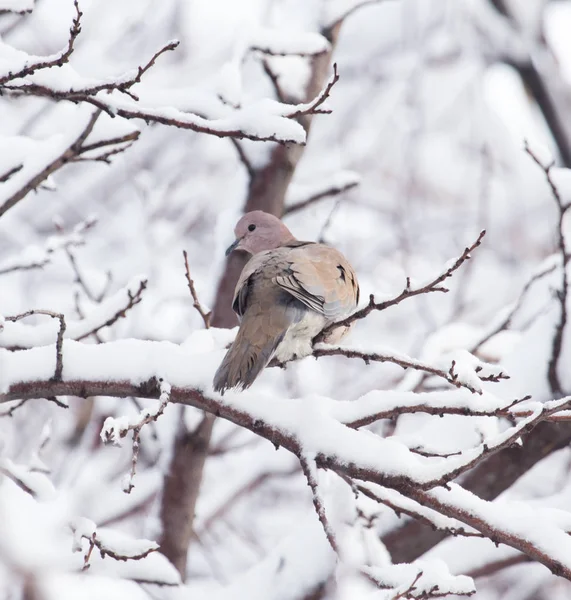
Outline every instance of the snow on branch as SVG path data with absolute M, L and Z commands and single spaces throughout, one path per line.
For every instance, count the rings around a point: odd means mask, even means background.
M 73 550 L 77 552 L 83 552 L 82 540 L 88 540 L 88 547 L 84 557 L 83 571 L 90 567 L 90 561 L 93 551 L 96 547 L 102 558 L 108 556 L 118 561 L 141 560 L 160 548 L 156 542 L 142 539 L 137 540 L 111 530 L 102 528 L 98 529 L 94 522 L 84 517 L 80 517 L 73 520 L 70 525 L 74 537 L 73 544 Z
M 154 422 L 162 415 L 170 399 L 171 386 L 161 378 L 158 382 L 160 391 L 159 404 L 154 410 L 144 409 L 134 418 L 120 417 L 119 418 L 109 417 L 105 420 L 100 436 L 104 443 L 112 442 L 119 446 L 121 439 L 125 437 L 129 431 L 133 431 L 131 470 L 124 479 L 123 484 L 123 492 L 130 493 L 134 487 L 133 481 L 135 477 L 140 447 L 140 434 L 144 425 Z
M 338 420 L 335 402 L 325 398 L 297 399 L 272 397 L 271 402 L 265 395 L 249 390 L 220 397 L 209 391 L 212 375 L 223 354 L 226 337 L 215 329 L 197 331 L 183 347 L 168 343 L 130 340 L 90 346 L 65 339 L 63 345 L 63 381 L 52 381 L 49 365 L 53 362 L 54 348 L 49 346 L 15 353 L 0 350 L 0 401 L 63 395 L 84 397 L 98 395 L 122 397 L 165 398 L 159 376 L 171 384 L 170 401 L 193 406 L 242 426 L 301 457 L 315 456 L 315 466 L 332 471 L 357 483 L 377 484 L 397 491 L 405 497 L 448 517 L 455 519 L 494 540 L 521 550 L 559 574 L 571 579 L 571 540 L 565 532 L 570 524 L 555 518 L 562 513 L 545 512 L 538 515 L 541 527 L 532 519 L 510 521 L 507 528 L 502 526 L 503 508 L 476 499 L 478 513 L 466 508 L 472 495 L 461 489 L 448 498 L 449 490 L 455 490 L 450 481 L 502 449 L 510 446 L 539 423 L 571 407 L 570 398 L 545 403 L 529 402 L 530 416 L 497 435 L 489 436 L 479 446 L 448 457 L 427 457 L 416 454 L 397 438 L 386 439 L 349 427 Z M 133 430 L 141 420 L 112 428 L 114 432 Z M 502 406 L 500 401 L 484 395 L 485 404 Z M 548 547 L 556 538 L 558 551 L 554 553 Z M 456 391 L 449 394 L 466 394 L 470 392 Z M 453 396 L 447 396 L 453 406 Z
M 42 500 L 47 500 L 54 497 L 55 489 L 52 483 L 44 473 L 32 470 L 29 466 L 16 464 L 8 458 L 0 458 L 0 474 L 12 480 L 15 484 L 32 497 Z
M 428 294 L 434 292 L 441 292 L 446 293 L 450 290 L 442 284 L 456 272 L 465 262 L 471 258 L 471 253 L 480 246 L 487 231 L 482 230 L 474 243 L 465 249 L 459 257 L 451 262 L 451 264 L 440 274 L 426 283 L 415 286 L 412 286 L 410 277 L 407 277 L 406 285 L 400 294 L 391 299 L 377 303 L 373 294 L 370 295 L 368 304 L 345 319 L 341 321 L 334 323 L 326 328 L 314 338 L 314 344 L 325 340 L 337 327 L 347 327 L 359 320 L 364 318 L 374 311 L 381 311 L 398 304 L 404 300 L 413 297 L 423 294 Z
M 63 315 L 40 309 L 28 311 L 19 315 L 5 317 L 4 327 L 0 329 L 0 347 L 22 350 L 52 343 L 56 337 L 61 340 L 66 339 L 83 340 L 114 324 L 142 300 L 142 296 L 147 286 L 147 276 L 136 276 L 127 285 L 92 309 L 83 319 L 66 321 Z M 29 326 L 17 322 L 32 315 L 47 315 L 60 320 L 60 326 L 56 329 L 52 324 Z
M 445 531 L 448 535 L 467 537 L 484 537 L 483 534 L 477 531 L 473 528 L 464 526 L 460 521 L 441 514 L 414 501 L 404 496 L 397 491 L 377 486 L 366 484 L 358 484 L 353 482 L 349 482 L 352 486 L 353 491 L 357 494 L 362 494 L 373 500 L 390 508 L 397 516 L 406 515 L 412 518 L 423 522 L 435 530 Z
M 69 38 L 65 49 L 53 55 L 46 57 L 33 57 L 12 49 L 0 41 L 1 45 L 5 47 L 1 49 L 6 53 L 10 50 L 9 55 L 12 59 L 11 68 L 6 72 L 0 74 L 0 91 L 6 83 L 14 80 L 29 76 L 35 73 L 36 71 L 53 67 L 60 67 L 68 62 L 69 58 L 73 52 L 75 43 L 81 31 L 81 18 L 84 14 L 80 11 L 78 0 L 74 0 L 75 16 L 72 23 L 69 34 Z
M 4 183 L 0 183 L 0 217 L 24 198 L 32 191 L 36 190 L 54 173 L 70 162 L 81 160 L 91 160 L 109 162 L 110 157 L 127 149 L 139 136 L 140 131 L 134 131 L 121 136 L 99 141 L 95 144 L 87 144 L 86 142 L 101 114 L 99 109 L 89 114 L 87 118 L 79 120 L 75 127 L 71 125 L 64 135 L 58 135 L 39 143 L 29 144 L 30 140 L 23 140 L 19 138 L 8 138 L 0 139 L 8 147 L 15 148 L 20 151 L 25 151 L 25 157 L 22 168 L 18 168 Z M 111 145 L 112 150 L 93 155 L 91 151 L 103 148 Z
M 324 104 L 338 78 L 336 66 L 332 77 L 322 92 L 313 100 L 305 104 L 293 105 L 265 99 L 246 107 L 220 106 L 220 102 L 213 96 L 212 103 L 215 107 L 210 117 L 183 111 L 171 105 L 157 106 L 151 101 L 133 93 L 132 87 L 141 82 L 143 75 L 154 65 L 157 58 L 166 52 L 175 50 L 178 45 L 177 41 L 169 42 L 156 52 L 146 64 L 119 76 L 98 80 L 82 77 L 67 63 L 81 29 L 80 21 L 82 14 L 75 0 L 76 13 L 66 49 L 50 57 L 31 57 L 6 45 L 3 50 L 11 67 L 0 76 L 0 90 L 12 94 L 45 97 L 58 101 L 89 104 L 106 113 L 112 118 L 137 119 L 217 136 L 258 141 L 271 141 L 284 144 L 305 144 L 306 134 L 304 127 L 298 120 L 300 116 L 330 113 Z M 266 53 L 283 55 L 290 53 L 315 56 L 329 49 L 329 43 L 321 35 L 308 33 L 298 37 L 297 41 L 272 36 L 272 41 L 268 44 L 269 37 L 261 34 L 254 41 L 254 48 Z M 13 165 L 9 171 L 0 175 L 8 180 L 19 165 Z M 97 160 L 107 160 L 113 151 L 100 156 Z M 66 163 L 80 153 L 76 151 L 72 157 L 68 156 Z M 61 67 L 57 72 L 50 70 L 56 66 Z
M 348 358 L 357 358 L 362 360 L 367 364 L 374 362 L 388 362 L 406 369 L 421 371 L 427 374 L 439 377 L 455 387 L 468 389 L 473 393 L 482 394 L 481 382 L 487 381 L 495 383 L 510 377 L 494 365 L 482 362 L 474 356 L 468 353 L 459 353 L 456 358 L 452 359 L 448 369 L 441 369 L 401 354 L 397 354 L 389 352 L 365 352 L 361 350 L 343 346 L 335 346 L 324 344 L 318 344 L 314 347 L 313 354 L 316 358 L 327 356 L 344 356 Z
M 443 561 L 436 559 L 417 561 L 411 564 L 399 564 L 383 566 L 363 567 L 363 572 L 377 585 L 382 589 L 391 590 L 385 595 L 375 595 L 375 598 L 390 600 L 406 599 L 415 600 L 429 600 L 450 595 L 461 596 L 470 596 L 476 593 L 473 578 L 462 575 L 450 575 L 447 565 Z

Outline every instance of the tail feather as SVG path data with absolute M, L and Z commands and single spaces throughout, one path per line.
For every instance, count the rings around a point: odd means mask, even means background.
M 214 377 L 213 384 L 214 390 L 223 394 L 226 389 L 235 388 L 245 389 L 251 386 L 262 370 L 267 366 L 286 333 L 286 328 L 274 335 L 265 337 L 261 344 L 254 344 L 247 339 L 244 329 L 240 328 L 236 338 L 226 354 Z

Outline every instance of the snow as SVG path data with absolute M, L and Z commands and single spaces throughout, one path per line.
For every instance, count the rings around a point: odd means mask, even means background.
M 135 583 L 130 581 L 118 581 L 107 577 L 94 575 L 92 572 L 87 575 L 54 573 L 46 575 L 39 583 L 38 590 L 46 600 L 70 600 L 81 597 L 86 600 L 97 600 L 104 597 L 108 600 L 123 600 L 127 598 L 131 600 L 149 600 L 149 595 L 139 586 Z
M 108 165 L 84 161 L 65 165 L 0 219 L 0 392 L 20 381 L 47 381 L 54 376 L 58 322 L 43 316 L 13 323 L 3 318 L 37 307 L 65 314 L 69 328 L 64 345 L 64 380 L 145 383 L 153 375 L 173 386 L 164 414 L 141 428 L 137 486 L 129 497 L 121 489 L 123 474 L 131 469 L 132 445 L 101 444 L 103 424 L 112 439 L 158 412 L 160 399 L 61 396 L 67 411 L 44 399 L 6 403 L 14 415 L 0 418 L 0 462 L 35 493 L 33 497 L 4 475 L 0 487 L 0 597 L 22 597 L 21 570 L 33 577 L 36 595 L 48 598 L 288 598 L 306 597 L 327 580 L 327 600 L 395 597 L 395 590 L 377 590 L 360 572 L 367 569 L 402 589 L 423 569 L 422 589 L 433 581 L 443 590 L 469 582 L 450 578 L 517 551 L 479 538 L 452 538 L 410 566 L 390 566 L 390 534 L 411 517 L 397 517 L 387 506 L 353 496 L 350 487 L 330 469 L 317 469 L 319 493 L 341 549 L 343 562 L 334 556 L 313 510 L 311 494 L 294 454 L 223 418 L 259 419 L 286 438 L 286 445 L 311 457 L 323 450 L 338 471 L 368 467 L 374 480 L 430 484 L 432 478 L 465 467 L 495 445 L 510 441 L 533 453 L 533 438 L 521 430 L 553 397 L 546 375 L 561 307 L 554 292 L 562 285 L 562 261 L 556 250 L 556 208 L 544 174 L 523 150 L 525 137 L 545 165 L 561 156 L 540 110 L 507 62 L 536 65 L 557 113 L 565 116 L 565 91 L 569 73 L 569 10 L 561 3 L 507 2 L 515 21 L 502 18 L 485 0 L 370 2 L 346 18 L 332 49 L 318 33 L 361 4 L 360 0 L 299 1 L 237 3 L 233 0 L 82 2 L 82 31 L 67 65 L 13 83 L 44 83 L 59 90 L 126 79 L 174 34 L 182 40 L 179 49 L 160 58 L 133 90 L 141 100 L 102 92 L 96 98 L 111 107 L 116 117 L 101 114 L 87 144 L 140 131 L 138 142 Z M 482 229 L 489 231 L 481 246 L 446 284 L 450 292 L 412 298 L 355 324 L 345 348 L 384 352 L 423 367 L 450 369 L 482 394 L 475 394 L 418 371 L 341 357 L 308 359 L 264 372 L 250 391 L 221 398 L 211 393 L 211 377 L 235 331 L 205 330 L 186 289 L 180 250 L 187 248 L 192 276 L 204 306 L 214 306 L 226 245 L 250 191 L 249 177 L 229 139 L 117 116 L 120 105 L 158 119 L 166 114 L 227 133 L 230 126 L 307 142 L 305 148 L 289 146 L 283 187 L 265 171 L 263 185 L 278 205 L 284 190 L 288 206 L 329 189 L 359 183 L 358 189 L 287 215 L 286 223 L 302 240 L 323 237 L 347 256 L 358 273 L 365 305 L 370 292 L 379 300 L 400 293 L 408 277 L 435 274 Z M 569 525 L 569 450 L 565 447 L 542 460 L 495 501 L 484 503 L 458 491 L 433 490 L 426 507 L 397 491 L 365 482 L 379 495 L 445 528 L 477 526 L 483 519 L 551 551 Z M 93 549 L 87 573 L 80 574 L 89 540 L 81 538 L 82 552 L 73 553 L 73 521 L 86 536 L 100 530 L 105 541 L 126 552 L 150 548 L 162 536 L 161 497 L 178 435 L 191 435 L 201 421 L 201 410 L 176 403 L 196 389 L 221 407 L 200 487 L 184 585 L 162 554 L 154 551 L 142 560 L 117 561 Z M 82 132 L 93 108 L 5 92 L 0 99 L 0 176 L 23 163 L 24 168 L 0 185 L 0 206 L 60 155 Z M 61 55 L 75 10 L 68 0 L 41 0 L 27 16 L 3 15 L 0 74 Z M 305 55 L 332 50 L 341 75 L 327 103 L 333 112 L 312 120 L 310 137 L 288 116 L 305 108 L 282 105 L 262 65 L 266 60 L 286 97 L 304 101 L 313 61 Z M 516 599 L 535 590 L 553 600 L 569 597 L 569 587 L 542 565 L 528 563 L 476 581 L 481 600 Z M 107 345 L 77 338 L 114 316 L 142 280 L 149 280 L 140 304 L 99 335 Z M 528 393 L 533 400 L 516 408 L 533 412 L 516 426 L 501 416 L 437 415 L 447 410 L 492 415 Z M 276 144 L 240 141 L 253 167 L 260 170 L 283 151 Z M 109 291 L 101 303 L 91 300 L 76 282 L 65 251 L 69 242 L 89 291 Z M 559 372 L 564 394 L 571 388 L 569 335 L 564 334 Z M 569 172 L 554 166 L 550 172 L 565 201 L 569 201 Z M 96 212 L 100 223 L 88 236 L 72 227 Z M 509 372 L 510 380 L 480 383 L 476 376 Z M 508 328 L 469 354 L 509 316 Z M 545 266 L 554 270 L 524 286 Z M 52 236 L 55 222 L 66 232 Z M 436 501 L 452 505 L 437 511 Z
M 252 569 L 239 578 L 228 587 L 212 595 L 212 600 L 232 600 L 236 598 L 247 598 L 251 600 L 293 600 L 305 596 L 330 577 L 335 563 L 335 555 L 328 543 L 315 513 L 305 517 L 283 541 Z
M 405 594 L 414 584 L 414 594 L 429 594 L 436 589 L 439 595 L 458 594 L 470 594 L 475 592 L 475 587 L 473 579 L 464 575 L 456 576 L 450 574 L 444 561 L 436 559 L 430 560 L 420 560 L 410 564 L 399 564 L 380 567 L 365 567 L 364 571 L 370 575 L 381 587 L 387 587 L 391 590 L 375 594 L 375 598 L 388 600 L 396 597 L 400 594 Z
M 83 548 L 82 538 L 91 539 L 97 530 L 96 524 L 92 521 L 84 517 L 77 517 L 70 522 L 70 527 L 73 533 L 73 541 L 72 550 L 75 552 L 81 552 Z
M 243 137 L 270 138 L 283 142 L 296 143 L 301 144 L 305 142 L 305 133 L 301 125 L 288 117 L 289 112 L 293 112 L 297 109 L 305 109 L 306 105 L 293 106 L 285 105 L 266 99 L 251 104 L 246 107 L 235 110 L 225 118 L 213 119 L 206 119 L 197 115 L 183 112 L 172 106 L 155 107 L 143 105 L 121 95 L 114 93 L 104 98 L 104 104 L 114 111 L 122 110 L 130 114 L 142 115 L 138 118 L 168 119 L 177 121 L 181 127 L 196 128 L 222 135 L 238 131 L 242 133 Z
M 52 483 L 44 473 L 32 471 L 29 466 L 15 464 L 13 461 L 7 458 L 0 458 L 0 474 L 4 475 L 10 478 L 18 484 L 19 482 L 29 490 L 32 495 L 40 500 L 45 501 L 51 499 L 55 496 L 55 489 Z
M 520 502 L 506 501 L 495 503 L 486 502 L 455 484 L 449 484 L 448 488 L 436 488 L 430 491 L 429 495 L 436 500 L 452 508 L 458 514 L 467 514 L 470 520 L 480 520 L 488 527 L 500 530 L 508 535 L 513 535 L 532 545 L 569 569 L 571 565 L 570 553 L 571 549 L 571 540 L 566 532 L 562 527 L 561 514 L 557 511 L 532 507 Z M 569 527 L 569 517 L 567 513 L 566 526 Z
M 66 330 L 63 334 L 65 338 L 80 340 L 86 337 L 91 333 L 104 327 L 111 321 L 116 321 L 115 317 L 123 312 L 142 285 L 146 285 L 147 278 L 144 274 L 135 277 L 123 288 L 88 311 L 84 318 L 78 321 L 66 321 Z M 14 322 L 6 321 L 4 329 L 0 334 L 0 345 L 5 347 L 28 348 L 54 343 L 59 331 L 59 320 L 51 318 L 47 322 L 40 325 L 27 325 L 19 321 Z
M 526 405 L 534 411 L 529 417 L 477 447 L 446 459 L 422 457 L 414 454 L 401 442 L 395 439 L 383 439 L 366 431 L 350 430 L 322 409 L 322 403 L 311 397 L 296 399 L 275 399 L 271 402 L 254 391 L 242 393 L 230 392 L 220 401 L 220 405 L 247 415 L 254 420 L 260 419 L 286 436 L 297 440 L 304 452 L 328 455 L 341 464 L 358 464 L 362 467 L 390 477 L 403 477 L 419 483 L 431 482 L 469 463 L 488 448 L 492 448 L 518 433 L 543 410 L 543 405 L 536 403 Z M 203 331 L 191 337 L 183 347 L 166 342 L 145 342 L 137 340 L 124 340 L 100 345 L 87 345 L 68 340 L 63 343 L 63 381 L 128 381 L 135 385 L 145 382 L 153 377 L 166 379 L 173 388 L 210 390 L 214 371 L 223 356 L 223 346 L 215 350 L 217 338 L 216 330 Z M 0 365 L 5 374 L 0 383 L 0 392 L 9 390 L 10 386 L 22 382 L 29 382 L 46 377 L 46 366 L 55 362 L 55 348 L 47 346 L 14 353 L 0 351 Z M 120 419 L 117 431 L 128 426 L 128 421 Z M 203 344 L 207 336 L 209 344 Z M 106 426 L 114 425 L 112 420 Z
M 34 6 L 34 0 L 0 0 L 0 10 L 6 10 L 10 11 L 19 12 L 31 11 Z

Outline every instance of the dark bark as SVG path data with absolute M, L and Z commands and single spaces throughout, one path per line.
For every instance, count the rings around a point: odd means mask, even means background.
M 161 551 L 175 566 L 183 578 L 185 574 L 189 541 L 192 536 L 192 528 L 194 520 L 194 513 L 200 487 L 205 461 L 215 418 L 212 414 L 205 413 L 200 425 L 192 432 L 187 431 L 186 426 L 182 421 L 174 443 L 173 454 L 168 473 L 165 477 L 160 516 L 163 528 L 161 538 L 159 542 Z

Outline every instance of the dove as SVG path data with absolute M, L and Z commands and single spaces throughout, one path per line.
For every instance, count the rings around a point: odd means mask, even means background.
M 355 272 L 344 256 L 337 250 L 325 244 L 297 240 L 283 222 L 273 215 L 258 210 L 244 214 L 235 227 L 235 241 L 226 251 L 227 255 L 237 248 L 253 255 L 241 273 L 235 289 L 232 306 L 241 321 L 238 332 L 214 376 L 213 389 L 221 393 L 230 388 L 244 389 L 249 388 L 273 357 L 281 363 L 311 355 L 313 338 L 329 325 L 346 317 L 356 308 L 359 301 L 359 286 Z

